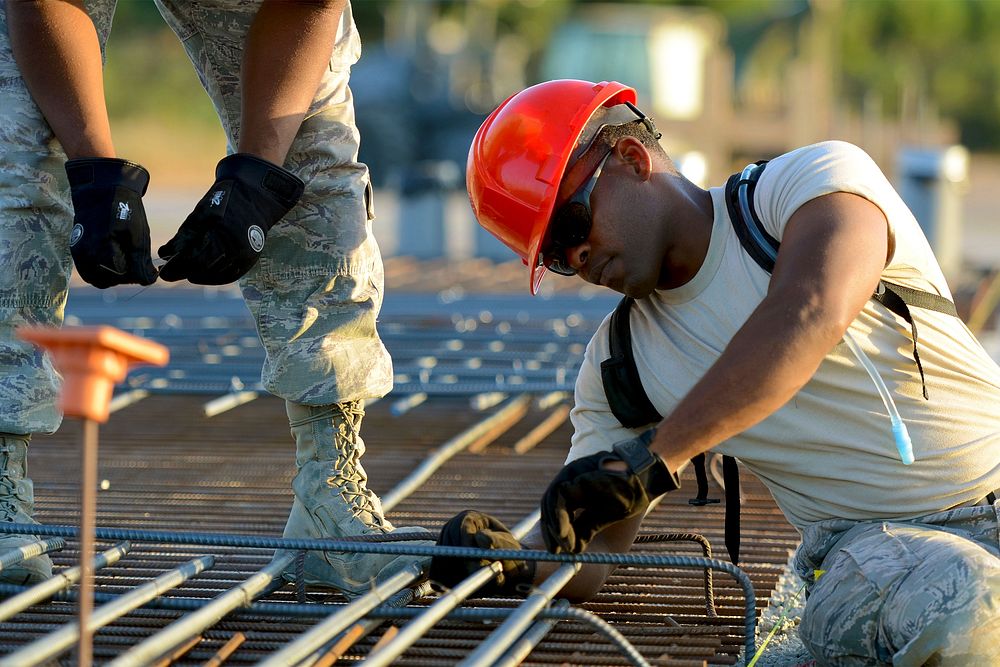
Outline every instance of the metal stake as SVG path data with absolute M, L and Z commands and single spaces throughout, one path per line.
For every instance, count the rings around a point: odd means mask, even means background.
M 80 630 L 77 653 L 77 664 L 81 667 L 91 667 L 92 659 L 93 631 L 90 624 L 90 619 L 93 608 L 94 571 L 92 562 L 94 551 L 94 531 L 96 520 L 97 456 L 98 440 L 98 423 L 90 419 L 83 419 L 82 477 L 80 527 L 80 565 L 81 573 L 78 609 L 79 626 Z

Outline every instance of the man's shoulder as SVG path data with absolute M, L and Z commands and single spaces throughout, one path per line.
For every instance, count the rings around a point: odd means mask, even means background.
M 845 141 L 831 140 L 801 147 L 770 160 L 760 178 L 757 196 L 758 200 L 775 198 L 776 203 L 795 201 L 798 205 L 818 195 L 839 190 L 854 191 L 860 188 L 866 191 L 882 185 L 890 187 L 884 174 L 872 157 L 860 147 Z
M 811 164 L 819 166 L 830 162 L 851 161 L 859 160 L 869 163 L 873 163 L 871 156 L 862 148 L 849 142 L 840 140 L 829 140 L 803 146 L 778 156 L 769 161 L 767 169 L 773 169 L 788 166 L 804 167 Z

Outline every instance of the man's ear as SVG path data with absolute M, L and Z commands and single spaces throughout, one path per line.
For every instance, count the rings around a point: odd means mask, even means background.
M 638 138 L 627 136 L 618 140 L 615 146 L 620 158 L 625 164 L 629 165 L 637 176 L 644 181 L 649 179 L 653 170 L 652 157 L 649 151 Z

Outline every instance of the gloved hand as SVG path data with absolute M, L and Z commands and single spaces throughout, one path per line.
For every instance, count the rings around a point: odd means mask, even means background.
M 449 520 L 442 528 L 437 544 L 447 546 L 458 546 L 488 549 L 523 549 L 521 545 L 502 522 L 487 514 L 472 510 L 465 510 Z M 519 560 L 503 560 L 503 571 L 491 582 L 477 591 L 481 595 L 511 595 L 519 592 L 518 587 L 523 584 L 529 585 L 533 582 L 536 566 L 535 561 Z M 470 575 L 493 562 L 488 559 L 469 559 L 435 556 L 432 560 L 429 576 L 434 580 L 452 588 Z
M 239 279 L 257 263 L 268 232 L 298 201 L 305 187 L 301 180 L 281 167 L 250 154 L 233 154 L 221 160 L 216 169 L 216 181 L 181 226 L 175 236 L 158 250 L 158 256 L 169 261 L 160 268 L 160 276 L 167 281 L 186 279 L 195 284 L 218 285 L 229 283 Z
M 647 448 L 655 435 L 655 427 L 635 438 L 617 443 L 610 452 L 600 452 L 574 461 L 566 465 L 551 482 L 541 501 L 541 530 L 547 549 L 554 553 L 583 551 L 596 534 L 610 525 L 645 512 L 651 502 L 664 493 L 680 488 L 679 476 L 669 470 L 662 459 Z M 605 469 L 605 464 L 613 461 L 625 462 L 628 472 Z
M 74 223 L 70 236 L 70 250 L 76 267 L 82 279 L 100 289 L 122 284 L 137 283 L 141 285 L 149 285 L 156 281 L 157 272 L 151 261 L 149 229 L 141 197 L 145 193 L 149 180 L 149 173 L 140 165 L 116 158 L 84 158 L 67 161 L 65 166 L 70 186 L 74 212 Z

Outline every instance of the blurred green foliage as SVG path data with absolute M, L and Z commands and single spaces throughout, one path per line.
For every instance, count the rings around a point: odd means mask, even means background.
M 973 148 L 1000 149 L 1000 3 L 993 0 L 947 0 L 869 1 L 851 0 L 843 4 L 838 21 L 843 94 L 857 106 L 866 95 L 875 94 L 882 98 L 884 112 L 892 113 L 914 100 L 907 97 L 924 96 L 934 102 L 944 117 L 956 120 L 960 126 L 963 143 Z
M 856 109 L 873 105 L 890 117 L 927 99 L 960 126 L 962 141 L 971 148 L 1000 150 L 1000 0 L 673 0 L 672 5 L 708 7 L 727 18 L 728 38 L 739 64 L 763 57 L 766 63 L 794 55 L 796 32 L 804 19 L 821 14 L 833 38 L 831 60 L 838 69 L 835 80 L 842 101 Z M 206 96 L 196 98 L 187 92 L 196 75 L 151 2 L 140 0 L 120 0 L 110 46 L 106 79 L 109 109 L 117 119 L 153 114 L 182 126 L 214 126 L 217 122 Z M 528 66 L 536 62 L 552 31 L 579 5 L 591 0 L 355 0 L 352 8 L 366 43 L 380 41 L 394 8 L 404 1 L 423 4 L 427 12 L 458 16 L 476 4 L 495 14 L 497 33 L 514 33 L 525 39 L 534 54 Z M 638 3 L 663 4 L 664 0 L 630 0 Z
M 184 126 L 217 126 L 217 120 L 207 94 L 201 93 L 196 74 L 177 39 L 165 24 L 153 3 L 142 0 L 124 0 L 119 2 L 108 46 L 105 73 L 105 90 L 109 113 L 114 120 L 123 119 L 131 120 L 142 117 L 158 117 L 172 124 Z

